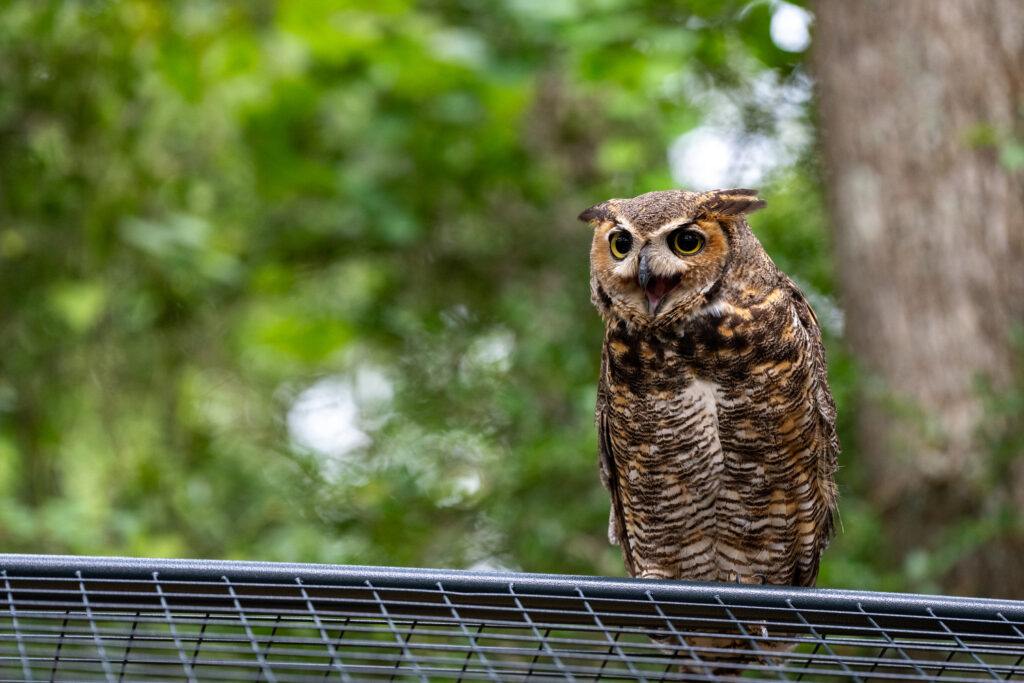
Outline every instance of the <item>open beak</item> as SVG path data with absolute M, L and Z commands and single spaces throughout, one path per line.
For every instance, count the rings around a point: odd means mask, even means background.
M 645 247 L 639 254 L 637 281 L 647 298 L 649 315 L 655 316 L 661 303 L 669 292 L 680 282 L 679 276 L 667 277 L 656 276 L 652 274 Z

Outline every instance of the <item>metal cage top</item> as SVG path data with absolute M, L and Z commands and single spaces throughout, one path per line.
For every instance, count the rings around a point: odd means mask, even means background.
M 407 680 L 740 680 L 872 681 L 879 680 L 1024 680 L 1024 602 L 902 594 L 533 574 L 272 563 L 14 555 L 0 555 L 0 680 L 176 680 L 314 681 Z

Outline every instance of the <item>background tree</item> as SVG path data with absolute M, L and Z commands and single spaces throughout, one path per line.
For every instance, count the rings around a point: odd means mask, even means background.
M 857 422 L 857 447 L 895 559 L 959 592 L 1019 596 L 1024 580 L 1024 525 L 1021 517 L 1024 465 L 1021 455 L 1021 327 L 1024 316 L 1024 37 L 1024 5 L 1016 0 L 906 1 L 900 2 L 821 0 L 815 5 L 814 71 L 819 80 L 821 131 L 848 339 L 862 366 L 862 399 Z

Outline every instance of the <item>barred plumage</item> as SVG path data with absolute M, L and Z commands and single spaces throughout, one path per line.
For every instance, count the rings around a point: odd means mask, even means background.
M 602 480 L 612 496 L 609 540 L 621 544 L 627 570 L 636 577 L 811 585 L 816 580 L 820 556 L 831 534 L 837 492 L 833 479 L 839 447 L 835 426 L 835 407 L 828 388 L 821 334 L 813 312 L 796 285 L 773 264 L 747 225 L 743 214 L 764 206 L 754 190 L 727 190 L 705 193 L 655 192 L 628 200 L 609 200 L 580 214 L 596 229 L 591 253 L 592 298 L 606 324 L 597 406 Z

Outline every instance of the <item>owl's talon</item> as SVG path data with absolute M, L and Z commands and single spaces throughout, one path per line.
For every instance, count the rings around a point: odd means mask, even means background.
M 743 576 L 738 579 L 738 582 L 747 585 L 765 585 L 767 582 L 767 577 L 763 574 L 753 574 L 751 575 Z

